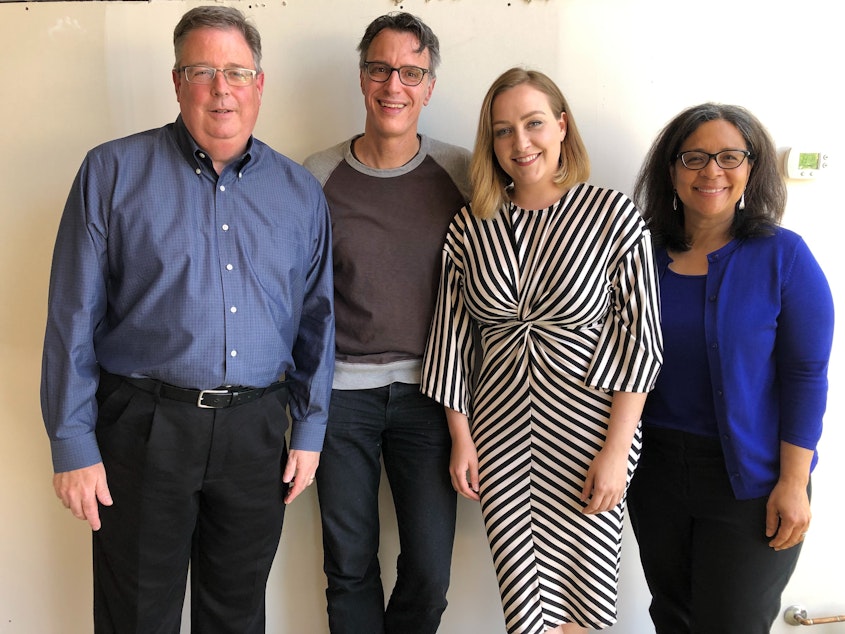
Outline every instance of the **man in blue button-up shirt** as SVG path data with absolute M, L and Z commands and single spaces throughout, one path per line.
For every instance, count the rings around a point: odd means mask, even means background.
M 55 493 L 77 518 L 87 520 L 94 532 L 95 631 L 123 632 L 178 631 L 189 561 L 192 575 L 193 624 L 196 631 L 264 632 L 264 590 L 281 532 L 284 508 L 313 481 L 324 437 L 334 361 L 334 331 L 330 225 L 322 188 L 308 172 L 252 136 L 264 83 L 259 33 L 235 8 L 199 6 L 185 14 L 173 33 L 176 61 L 172 75 L 181 114 L 173 124 L 101 145 L 88 153 L 72 186 L 58 232 L 52 270 L 42 376 L 42 409 L 53 453 Z M 286 446 L 287 407 L 292 421 L 289 453 Z

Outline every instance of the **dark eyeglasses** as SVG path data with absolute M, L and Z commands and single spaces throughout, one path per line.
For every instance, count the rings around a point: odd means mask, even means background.
M 705 168 L 709 163 L 711 159 L 715 159 L 717 165 L 723 169 L 734 169 L 739 167 L 749 157 L 753 160 L 752 152 L 745 150 L 731 149 L 722 151 L 715 153 L 709 153 L 701 151 L 688 151 L 677 154 L 675 158 L 676 160 L 680 159 L 684 167 L 691 170 L 700 170 Z
M 374 61 L 365 61 L 364 68 L 368 77 L 373 81 L 380 83 L 387 82 L 390 78 L 391 74 L 396 71 L 401 83 L 408 86 L 415 86 L 419 85 L 430 70 L 414 66 L 410 66 L 392 67 L 385 63 Z

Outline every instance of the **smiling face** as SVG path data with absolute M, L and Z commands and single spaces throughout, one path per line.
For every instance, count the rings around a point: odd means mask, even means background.
M 184 72 L 173 70 L 173 79 L 177 97 L 184 123 L 198 145 L 211 156 L 219 173 L 221 167 L 242 154 L 257 120 L 264 80 L 263 72 L 257 75 L 252 85 L 241 87 L 230 86 L 221 72 L 217 72 L 212 83 L 204 85 L 187 83 Z M 203 65 L 215 68 L 255 68 L 252 52 L 242 34 L 234 29 L 199 28 L 188 33 L 185 37 L 178 66 Z
M 552 112 L 547 95 L 529 84 L 523 83 L 500 93 L 492 103 L 492 120 L 493 150 L 499 164 L 512 180 L 514 184 L 513 199 L 524 206 L 542 207 L 560 197 L 560 187 L 553 182 L 561 160 L 561 144 L 566 134 L 566 115 Z
M 753 164 L 748 158 L 739 167 L 732 169 L 724 169 L 718 166 L 715 160 L 710 160 L 704 168 L 696 170 L 688 169 L 677 159 L 670 169 L 673 184 L 683 205 L 685 217 L 693 220 L 711 222 L 729 222 L 733 217 L 737 203 L 745 190 Z M 748 150 L 747 144 L 741 133 L 733 124 L 721 119 L 715 119 L 701 124 L 681 145 L 680 152 L 696 150 L 711 154 L 730 149 Z
M 389 79 L 381 84 L 368 78 L 366 71 L 362 69 L 360 75 L 360 82 L 367 114 L 365 134 L 384 138 L 393 137 L 416 137 L 419 117 L 423 108 L 429 101 L 436 81 L 428 72 L 418 86 L 407 86 L 401 83 L 397 72 L 391 72 Z M 426 69 L 430 68 L 429 53 L 427 49 L 418 53 L 419 41 L 413 34 L 385 28 L 374 37 L 367 51 L 367 61 L 377 61 L 394 68 L 405 66 L 415 66 Z

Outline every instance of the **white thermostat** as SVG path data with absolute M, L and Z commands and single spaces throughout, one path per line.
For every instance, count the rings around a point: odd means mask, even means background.
M 785 159 L 785 170 L 787 178 L 794 179 L 813 179 L 828 169 L 829 160 L 829 156 L 826 152 L 816 151 L 806 151 L 795 148 L 791 148 L 786 152 Z

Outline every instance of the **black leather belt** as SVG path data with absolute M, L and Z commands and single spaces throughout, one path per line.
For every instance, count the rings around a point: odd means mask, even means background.
M 232 407 L 250 402 L 270 393 L 286 387 L 286 381 L 279 381 L 263 388 L 254 388 L 238 386 L 228 386 L 215 389 L 199 390 L 181 388 L 157 380 L 146 378 L 120 377 L 126 382 L 142 390 L 153 394 L 157 393 L 163 398 L 195 404 L 198 408 L 208 408 L 215 409 Z

